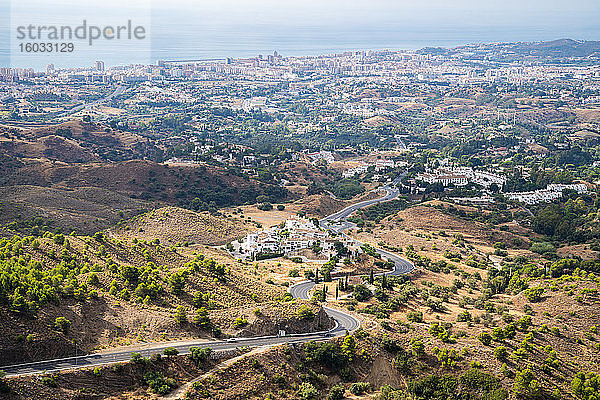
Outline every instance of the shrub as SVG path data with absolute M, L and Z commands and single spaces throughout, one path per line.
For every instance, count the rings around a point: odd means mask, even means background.
M 300 386 L 298 391 L 297 394 L 300 399 L 305 400 L 311 400 L 317 397 L 318 396 L 318 392 L 316 388 L 310 383 L 307 382 L 303 382 Z
M 43 377 L 42 376 L 41 383 L 44 385 L 52 388 L 56 388 L 58 386 L 56 382 L 55 376 L 51 375 L 47 375 Z
M 211 322 L 208 313 L 207 309 L 205 307 L 201 307 L 197 312 L 197 313 L 194 317 L 193 322 L 201 327 L 201 328 L 206 329 L 210 327 L 211 326 Z
M 277 373 L 273 376 L 272 381 L 272 382 L 279 386 L 280 388 L 284 388 L 287 384 L 285 377 L 278 373 Z
M 457 317 L 457 322 L 470 322 L 472 319 L 472 317 L 470 313 L 466 310 L 464 310 L 464 311 L 458 314 Z
M 492 336 L 487 332 L 483 332 L 479 334 L 477 338 L 485 345 L 487 346 L 491 344 L 492 340 Z
M 333 370 L 340 370 L 346 367 L 350 358 L 348 353 L 343 351 L 342 347 L 336 342 L 317 343 L 312 341 L 305 344 L 304 349 L 308 362 L 316 362 Z
M 234 320 L 233 326 L 237 329 L 241 328 L 247 325 L 248 323 L 247 319 L 246 319 L 242 317 L 238 317 Z
M 436 346 L 433 351 L 441 365 L 442 368 L 452 368 L 456 367 L 458 362 L 462 360 L 462 356 L 457 353 L 455 349 L 446 349 L 448 348 L 438 349 Z
M 303 305 L 298 310 L 298 317 L 302 320 L 312 320 L 316 317 L 314 312 L 309 306 Z
M 530 288 L 526 290 L 525 291 L 525 295 L 528 300 L 529 301 L 533 303 L 538 302 L 541 300 L 541 296 L 544 292 L 544 288 L 540 287 L 533 287 L 535 288 Z
M 515 380 L 513 386 L 513 390 L 517 395 L 525 397 L 537 397 L 541 394 L 541 390 L 539 381 L 535 377 L 533 373 L 530 369 L 524 369 L 516 373 Z
M 257 208 L 262 211 L 269 211 L 273 209 L 273 205 L 270 203 L 268 202 L 264 202 L 266 203 L 261 203 L 257 205 Z
M 177 306 L 176 311 L 174 317 L 175 321 L 180 324 L 187 322 L 187 314 L 186 310 L 184 306 L 180 305 L 181 306 Z
M 390 385 L 384 385 L 380 388 L 380 392 L 377 398 L 379 400 L 391 400 L 404 399 L 408 398 L 407 394 L 403 390 L 394 388 Z
M 454 338 L 451 337 L 451 334 L 450 329 L 443 326 L 438 323 L 435 323 L 430 326 L 429 333 L 445 342 L 449 342 L 451 343 L 455 342 Z
M 371 391 L 371 384 L 367 382 L 357 382 L 351 384 L 349 390 L 352 394 L 357 395 L 362 395 L 363 393 Z
M 551 253 L 555 251 L 555 248 L 551 243 L 547 242 L 534 242 L 531 246 L 530 250 L 533 252 L 540 254 Z
M 87 283 L 94 286 L 98 286 L 100 282 L 99 283 L 99 279 L 96 273 L 95 272 L 90 274 L 87 280 Z
M 174 347 L 168 347 L 163 350 L 163 354 L 168 357 L 175 356 L 179 354 L 179 351 Z
M 600 398 L 600 375 L 590 372 L 586 373 L 578 372 L 572 382 L 571 385 L 573 392 L 576 396 L 583 400 L 596 400 Z
M 340 400 L 344 398 L 345 390 L 344 386 L 340 384 L 336 385 L 331 388 L 327 397 L 328 400 Z
M 393 361 L 393 366 L 399 371 L 404 374 L 411 374 L 415 361 L 410 353 L 406 352 L 402 347 L 397 350 L 397 354 Z M 421 349 L 422 341 L 412 348 L 419 355 L 424 353 L 424 347 Z
M 142 364 L 146 362 L 146 359 L 143 358 L 140 353 L 135 352 L 131 352 L 133 353 L 130 353 L 130 362 L 134 363 L 135 364 Z
M 391 353 L 394 353 L 402 349 L 402 347 L 400 343 L 397 339 L 394 339 L 390 338 L 387 334 L 383 334 L 382 340 L 381 347 L 385 350 Z
M 418 337 L 420 338 L 415 338 L 411 340 L 411 346 L 413 353 L 417 356 L 421 356 L 425 355 L 425 346 L 422 340 L 422 337 Z
M 70 321 L 64 317 L 57 317 L 55 320 L 55 329 L 61 332 L 66 335 L 69 331 L 71 325 L 71 321 Z
M 372 297 L 372 293 L 365 285 L 361 284 L 358 284 L 354 286 L 353 297 L 358 301 L 365 301 L 371 298 Z
M 195 347 L 190 347 L 190 356 L 189 354 L 190 359 L 194 361 L 197 365 L 204 362 L 209 358 L 211 353 L 212 353 L 212 349 L 209 347 L 205 348 Z
M 413 322 L 418 323 L 423 322 L 423 313 L 419 311 L 412 311 L 408 313 L 407 314 L 406 319 L 411 322 Z
M 163 396 L 167 394 L 173 390 L 177 385 L 174 379 L 170 378 L 166 378 L 159 372 L 148 372 L 144 375 L 144 379 L 150 388 L 152 392 Z
M 495 348 L 494 353 L 494 357 L 499 360 L 505 360 L 508 356 L 508 352 L 505 346 L 499 346 Z

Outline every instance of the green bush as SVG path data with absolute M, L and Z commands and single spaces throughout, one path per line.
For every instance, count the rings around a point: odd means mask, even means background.
M 174 318 L 177 323 L 182 324 L 186 323 L 188 321 L 187 317 L 187 313 L 185 307 L 181 305 L 177 306 Z
M 41 383 L 44 385 L 52 388 L 56 388 L 58 386 L 56 382 L 55 376 L 51 375 L 47 375 L 43 377 L 42 376 Z
M 211 323 L 210 319 L 208 315 L 208 310 L 204 307 L 200 307 L 197 312 L 197 313 L 194 317 L 193 322 L 198 325 L 203 329 L 205 329 L 210 328 L 211 324 Z
M 492 336 L 487 332 L 483 332 L 479 334 L 477 338 L 485 345 L 487 346 L 491 344 L 492 340 Z
M 540 287 L 533 287 L 535 288 L 530 288 L 525 290 L 525 295 L 528 300 L 529 301 L 533 303 L 541 301 L 541 297 L 544 292 L 544 288 Z
M 472 317 L 470 313 L 466 310 L 464 310 L 464 311 L 458 314 L 457 317 L 457 322 L 470 322 L 472 319 Z
M 540 383 L 535 377 L 533 373 L 530 369 L 524 369 L 517 372 L 515 378 L 513 386 L 513 390 L 517 396 L 527 397 L 534 398 L 540 396 L 542 392 L 542 387 L 541 389 Z
M 163 350 L 163 355 L 164 355 L 168 357 L 175 356 L 179 354 L 179 350 L 178 350 L 174 347 L 168 347 Z
M 315 362 L 325 366 L 332 370 L 340 370 L 346 367 L 350 359 L 348 352 L 345 352 L 337 342 L 330 341 L 332 342 L 319 343 L 312 341 L 304 344 L 304 350 L 306 355 L 306 359 L 310 362 Z
M 344 386 L 340 384 L 336 385 L 331 388 L 327 397 L 328 400 L 340 400 L 344 398 L 345 390 Z
M 535 242 L 531 244 L 530 250 L 533 252 L 540 254 L 551 253 L 555 252 L 555 248 L 551 243 L 547 242 Z
M 311 383 L 307 382 L 303 382 L 300 386 L 298 391 L 297 393 L 298 397 L 302 400 L 310 400 L 314 399 L 318 396 L 318 392 L 317 390 Z
M 363 394 L 366 392 L 370 392 L 371 390 L 371 384 L 367 382 L 357 382 L 351 384 L 349 389 L 350 393 L 351 393 L 358 396 Z
M 177 385 L 174 379 L 170 378 L 166 378 L 159 372 L 148 372 L 144 375 L 144 379 L 150 388 L 153 393 L 163 396 L 171 392 Z
M 600 399 L 600 375 L 592 372 L 585 373 L 583 372 L 578 372 L 575 376 L 571 384 L 572 391 L 577 397 L 583 400 L 596 400 Z
M 419 323 L 423 322 L 423 313 L 420 311 L 410 311 L 412 312 L 408 312 L 406 316 L 406 319 L 411 322 Z
M 508 356 L 508 352 L 505 346 L 499 346 L 495 348 L 494 353 L 494 357 L 499 360 L 505 360 Z
M 354 285 L 353 296 L 357 301 L 365 301 L 371 298 L 372 297 L 372 293 L 365 285 L 361 284 Z
M 237 329 L 241 328 L 247 325 L 248 324 L 248 320 L 242 317 L 238 317 L 234 320 L 233 327 Z
M 211 353 L 212 353 L 212 349 L 208 347 L 206 348 L 194 347 L 190 347 L 190 353 L 189 358 L 193 361 L 198 365 L 204 362 L 209 358 Z
M 298 309 L 297 316 L 302 320 L 313 320 L 315 317 L 315 313 L 309 306 L 303 305 Z
M 69 331 L 72 322 L 64 317 L 56 317 L 54 325 L 55 329 L 61 332 L 66 335 Z

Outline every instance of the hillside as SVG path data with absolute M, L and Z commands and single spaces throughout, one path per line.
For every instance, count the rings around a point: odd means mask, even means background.
M 159 239 L 163 243 L 171 245 L 179 243 L 201 244 L 213 246 L 224 245 L 245 235 L 250 227 L 241 215 L 238 219 L 235 215 L 226 216 L 222 215 L 216 216 L 206 212 L 200 213 L 176 207 L 163 207 L 122 222 L 119 227 L 109 229 L 109 234 L 113 234 L 120 238 L 131 239 L 135 238 L 149 240 Z
M 114 225 L 124 218 L 127 218 L 153 208 L 153 204 L 148 201 L 137 199 L 99 187 L 83 187 L 72 189 L 52 188 L 30 185 L 0 186 L 0 225 L 10 224 L 22 231 L 28 232 L 36 225 L 35 218 L 52 221 L 52 225 L 67 232 L 76 231 L 90 234 Z
M 272 203 L 286 200 L 289 192 L 275 180 L 264 182 L 234 169 L 207 164 L 168 165 L 155 161 L 162 159 L 163 148 L 159 146 L 160 141 L 112 128 L 102 124 L 74 120 L 61 124 L 28 129 L 0 127 L 0 189 L 5 210 L 0 216 L 0 224 L 11 222 L 18 217 L 27 219 L 39 217 L 51 220 L 66 231 L 74 229 L 79 233 L 90 234 L 115 224 L 120 220 L 160 206 L 169 205 L 204 211 L 230 206 L 255 203 L 258 196 L 265 194 Z
M 0 127 L 0 151 L 26 158 L 36 159 L 43 158 L 54 161 L 69 163 L 95 162 L 102 161 L 122 161 L 137 158 L 148 158 L 153 159 L 161 151 L 151 141 L 136 134 L 113 129 L 102 124 L 73 120 L 62 124 L 30 129 L 11 129 Z
M 285 287 L 266 283 L 262 274 L 247 274 L 247 266 L 236 264 L 224 253 L 213 259 L 216 251 L 200 245 L 164 244 L 159 239 L 115 238 L 99 233 L 92 237 L 55 234 L 47 231 L 41 236 L 14 237 L 0 240 L 0 316 L 5 323 L 0 327 L 0 359 L 6 364 L 74 355 L 76 346 L 81 353 L 151 341 L 177 340 L 235 335 L 276 334 L 280 323 L 289 326 L 290 332 L 320 330 L 331 324 L 317 306 L 311 306 L 317 317 L 307 320 L 298 318 L 299 304 L 284 297 Z M 62 316 L 69 322 L 60 326 L 55 320 Z

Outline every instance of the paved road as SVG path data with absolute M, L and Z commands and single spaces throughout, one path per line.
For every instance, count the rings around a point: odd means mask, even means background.
M 179 350 L 180 354 L 190 354 L 190 347 L 199 347 L 204 348 L 209 347 L 214 351 L 234 350 L 238 348 L 267 346 L 288 343 L 299 343 L 314 340 L 324 340 L 342 334 L 342 328 L 337 326 L 333 330 L 326 332 L 320 332 L 296 335 L 243 338 L 226 341 L 192 341 L 173 343 L 165 343 L 153 345 L 140 349 L 96 354 L 22 364 L 2 367 L 8 376 L 25 375 L 49 372 L 54 372 L 67 369 L 83 368 L 120 362 L 129 361 L 132 353 L 140 353 L 144 358 L 153 354 L 160 353 L 167 347 L 174 347 Z
M 326 217 L 319 221 L 319 225 L 325 229 L 329 229 L 350 238 L 344 231 L 357 226 L 353 223 L 346 220 L 353 213 L 359 209 L 383 202 L 393 200 L 398 196 L 399 191 L 392 186 L 399 182 L 406 174 L 402 174 L 389 184 L 377 190 L 385 190 L 386 194 L 382 197 L 353 204 L 337 212 Z M 395 254 L 385 250 L 376 248 L 375 250 L 385 259 L 394 263 L 394 270 L 377 274 L 390 276 L 399 275 L 410 272 L 414 267 L 410 262 Z M 360 326 L 360 322 L 354 316 L 324 306 L 326 313 L 347 330 L 352 331 Z M 308 280 L 297 283 L 290 287 L 289 291 L 294 298 L 309 300 L 311 291 L 315 285 L 314 281 Z M 363 243 L 355 240 L 358 244 Z
M 119 85 L 113 92 L 106 96 L 88 103 L 83 104 L 75 107 L 57 116 L 60 117 L 64 117 L 82 110 L 83 109 L 88 109 L 96 105 L 98 105 L 108 101 L 112 99 L 112 98 L 121 94 L 125 91 L 125 87 Z
M 360 326 L 360 321 L 353 316 L 339 310 L 324 306 L 325 312 L 335 320 L 335 327 L 328 331 L 294 335 L 245 338 L 229 340 L 170 342 L 144 345 L 130 350 L 101 353 L 15 365 L 1 367 L 9 376 L 24 375 L 46 372 L 55 372 L 61 370 L 88 367 L 126 361 L 130 359 L 131 353 L 136 352 L 145 357 L 161 352 L 168 347 L 176 347 L 181 354 L 189 354 L 191 346 L 209 347 L 216 351 L 232 350 L 243 347 L 255 347 L 288 343 L 297 343 L 315 340 L 326 340 L 332 337 L 343 335 L 356 329 Z M 350 206 L 320 221 L 323 227 L 336 220 L 342 223 L 334 229 L 343 234 L 344 226 L 351 227 L 355 225 L 345 220 L 357 209 L 381 202 L 393 199 L 398 196 L 398 191 L 389 186 L 385 186 L 386 195 L 382 198 L 365 201 Z M 385 258 L 395 263 L 395 269 L 384 274 L 396 275 L 408 272 L 413 268 L 409 262 L 394 254 L 384 250 L 376 249 Z M 309 300 L 310 292 L 315 285 L 313 281 L 304 281 L 290 287 L 290 292 L 294 298 Z

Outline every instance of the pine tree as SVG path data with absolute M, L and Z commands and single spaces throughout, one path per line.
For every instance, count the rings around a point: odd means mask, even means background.
M 315 284 L 318 284 L 319 282 L 319 271 L 317 268 L 315 271 L 315 276 L 314 280 Z
M 369 279 L 369 283 L 372 284 L 374 283 L 374 273 L 372 269 L 370 271 Z

